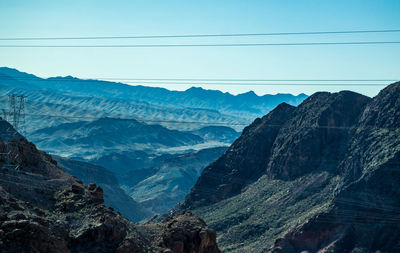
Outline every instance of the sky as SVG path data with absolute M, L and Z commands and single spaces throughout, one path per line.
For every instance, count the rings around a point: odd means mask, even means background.
M 333 1 L 317 0 L 256 1 L 252 0 L 177 1 L 173 0 L 161 1 L 83 0 L 79 1 L 47 0 L 0 0 L 0 38 L 21 37 L 131 36 L 150 35 L 256 33 L 400 29 L 400 0 L 337 0 Z M 120 48 L 0 48 L 0 65 L 14 68 L 43 77 L 70 75 L 83 78 L 200 79 L 376 79 L 400 80 L 400 44 L 385 45 L 299 46 L 261 47 Z M 148 39 L 101 41 L 0 41 L 0 45 L 13 45 L 33 44 L 38 45 L 79 44 L 154 44 L 261 43 L 322 42 L 353 41 L 400 41 L 400 32 L 383 34 L 319 35 L 219 38 Z M 299 85 L 212 85 L 200 81 L 188 84 L 144 83 L 148 85 L 164 87 L 175 90 L 184 90 L 194 85 L 209 89 L 218 89 L 236 94 L 254 90 L 257 94 L 298 93 L 312 94 L 317 91 L 353 90 L 371 96 L 376 95 L 383 86 L 368 86 L 352 85 L 348 82 L 338 82 L 328 86 L 320 81 L 308 86 L 309 82 L 295 82 Z M 131 84 L 145 84 L 139 82 Z

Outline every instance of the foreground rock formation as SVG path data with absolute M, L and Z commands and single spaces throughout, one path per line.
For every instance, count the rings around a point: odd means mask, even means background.
M 149 252 L 176 252 L 211 253 L 220 252 L 217 246 L 215 232 L 207 227 L 204 221 L 194 216 L 189 212 L 184 212 L 174 218 L 169 218 L 159 223 L 140 225 L 133 224 L 109 207 L 104 205 L 103 190 L 94 184 L 84 185 L 80 180 L 68 174 L 58 167 L 56 162 L 49 155 L 36 149 L 34 145 L 14 132 L 13 128 L 4 120 L 0 120 L 0 183 L 0 252 Z
M 208 166 L 184 201 L 173 210 L 178 213 L 182 210 L 191 209 L 217 231 L 219 245 L 224 252 L 379 252 L 400 252 L 400 82 L 387 87 L 372 99 L 353 92 L 345 91 L 337 93 L 320 92 L 311 96 L 296 108 L 283 103 L 266 116 L 257 120 L 243 131 L 242 135 L 228 150 L 223 156 Z

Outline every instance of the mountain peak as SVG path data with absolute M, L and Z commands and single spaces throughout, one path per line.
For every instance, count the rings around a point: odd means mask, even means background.
M 250 97 L 250 98 L 254 97 L 258 97 L 258 96 L 255 92 L 251 90 L 252 91 L 250 91 L 243 93 L 237 95 L 237 96 L 244 97 Z

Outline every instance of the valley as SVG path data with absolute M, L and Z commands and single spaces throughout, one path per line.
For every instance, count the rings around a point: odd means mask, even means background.
M 86 80 L 70 77 L 58 77 L 45 79 L 10 68 L 0 68 L 0 102 L 7 108 L 8 94 L 22 94 L 26 97 L 24 135 L 41 149 L 51 154 L 75 163 L 81 162 L 102 167 L 107 170 L 97 171 L 105 177 L 109 174 L 116 178 L 117 183 L 113 183 L 118 190 L 123 189 L 130 197 L 130 202 L 135 201 L 143 207 L 141 219 L 149 218 L 153 215 L 165 212 L 181 201 L 191 189 L 205 166 L 224 153 L 226 149 L 240 134 L 241 129 L 251 120 L 252 115 L 259 115 L 269 110 L 282 101 L 298 105 L 306 95 L 293 96 L 288 94 L 269 95 L 260 97 L 254 94 L 233 95 L 216 91 L 193 88 L 183 92 L 171 91 L 165 89 L 130 85 L 119 83 L 94 80 Z M 96 183 L 105 186 L 101 180 L 95 179 L 84 183 Z M 125 216 L 136 220 L 129 212 Z M 117 209 L 122 206 L 117 204 L 112 206 Z M 107 203 L 108 194 L 106 190 L 105 198 Z M 75 171 L 69 171 L 73 176 Z

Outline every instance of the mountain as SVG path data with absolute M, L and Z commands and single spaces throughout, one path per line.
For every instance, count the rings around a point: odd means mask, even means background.
M 203 142 L 203 139 L 196 135 L 175 130 L 170 130 L 159 125 L 151 125 L 139 122 L 132 119 L 121 119 L 101 118 L 93 121 L 83 121 L 58 125 L 53 127 L 43 128 L 34 132 L 30 135 L 30 139 L 36 142 L 40 147 L 49 152 L 54 153 L 61 153 L 57 150 L 62 150 L 62 154 L 69 157 L 80 157 L 86 159 L 94 159 L 116 151 L 125 150 L 134 150 L 152 151 L 162 148 L 166 148 L 198 144 Z
M 116 211 L 120 212 L 125 217 L 132 221 L 137 222 L 152 216 L 152 212 L 143 207 L 126 194 L 120 187 L 114 174 L 102 167 L 90 164 L 85 162 L 77 161 L 53 155 L 52 158 L 56 161 L 58 166 L 66 172 L 80 179 L 86 185 L 94 183 L 102 188 L 104 192 L 104 204 L 111 207 Z
M 204 140 L 209 141 L 218 141 L 224 143 L 232 143 L 239 137 L 240 133 L 236 131 L 232 128 L 224 126 L 207 126 L 191 131 L 190 132 L 203 138 Z
M 400 208 L 400 172 L 398 164 L 400 163 L 400 82 L 388 86 L 372 99 L 356 93 L 347 91 L 336 93 L 319 92 L 311 96 L 296 108 L 282 104 L 262 118 L 254 121 L 221 157 L 206 167 L 188 196 L 184 201 L 173 209 L 172 214 L 189 208 L 217 231 L 219 244 L 224 252 L 400 252 L 400 216 L 398 212 Z
M 158 223 L 151 223 L 143 225 L 136 225 L 104 205 L 103 192 L 102 188 L 94 184 L 84 186 L 80 180 L 68 174 L 58 167 L 56 162 L 47 154 L 36 149 L 35 145 L 15 134 L 18 138 L 10 139 L 8 133 L 2 130 L 7 129 L 15 131 L 6 121 L 0 119 L 0 148 L 2 152 L 0 160 L 1 169 L 0 180 L 0 252 L 128 252 L 173 252 L 177 253 L 188 252 L 215 253 L 220 252 L 215 241 L 215 232 L 207 227 L 204 221 L 194 216 L 189 212 L 185 212 L 175 218 L 170 218 Z M 9 162 L 6 156 L 6 150 L 10 151 Z
M 0 68 L 0 102 L 6 110 L 8 106 L 7 95 L 14 93 L 23 94 L 27 97 L 24 116 L 25 121 L 23 134 L 41 149 L 52 154 L 101 166 L 114 173 L 119 181 L 123 181 L 122 188 L 137 193 L 144 191 L 132 189 L 132 187 L 152 176 L 154 181 L 159 175 L 154 174 L 163 166 L 170 166 L 167 159 L 193 153 L 203 149 L 209 149 L 228 146 L 238 137 L 243 125 L 248 124 L 252 118 L 264 114 L 281 102 L 285 102 L 296 105 L 308 96 L 303 94 L 296 96 L 285 94 L 258 96 L 253 92 L 235 95 L 214 90 L 208 90 L 193 87 L 185 91 L 172 91 L 162 88 L 149 87 L 97 80 L 85 80 L 69 76 L 63 77 L 41 78 L 12 68 Z M 163 209 L 179 201 L 176 196 L 183 198 L 189 184 L 184 184 L 184 180 L 174 180 L 174 184 L 178 182 L 183 183 L 176 189 L 182 189 Z M 201 163 L 195 162 L 199 167 L 192 171 L 200 171 L 206 163 L 211 162 L 215 157 L 210 155 L 210 159 L 203 159 Z M 169 192 L 154 191 L 154 197 L 146 195 L 146 199 L 156 199 L 159 194 L 173 194 Z M 191 164 L 181 164 L 183 172 L 185 167 L 194 168 Z M 145 197 L 136 195 L 140 200 Z M 164 190 L 173 190 L 167 186 Z M 146 183 L 140 186 L 147 188 Z M 188 177 L 199 174 L 193 173 Z
M 165 160 L 160 166 L 147 169 L 154 172 L 141 181 L 131 186 L 127 186 L 132 182 L 131 177 L 136 178 L 137 171 L 131 171 L 126 174 L 122 183 L 128 194 L 142 205 L 150 209 L 156 213 L 161 213 L 165 212 L 173 207 L 185 198 L 201 173 L 203 168 L 208 164 L 219 157 L 226 151 L 227 147 L 217 147 L 181 154 Z
M 10 87 L 14 90 L 29 95 L 29 98 L 34 97 L 35 102 L 51 101 L 56 104 L 63 103 L 71 103 L 67 100 L 82 100 L 77 104 L 71 104 L 87 109 L 95 109 L 101 111 L 108 107 L 107 111 L 113 108 L 116 103 L 121 103 L 126 105 L 117 107 L 121 110 L 134 109 L 125 115 L 161 120 L 178 120 L 233 123 L 246 123 L 253 118 L 265 114 L 280 103 L 285 102 L 296 105 L 303 101 L 307 96 L 303 94 L 296 96 L 289 94 L 282 94 L 258 96 L 252 92 L 236 95 L 213 90 L 208 90 L 193 87 L 185 91 L 171 91 L 163 88 L 149 87 L 96 80 L 87 80 L 75 78 L 70 76 L 64 77 L 57 77 L 45 79 L 13 69 L 2 67 L 0 71 L 0 85 L 5 92 L 10 92 Z M 49 95 L 53 93 L 65 95 L 71 99 L 55 100 Z M 104 100 L 99 103 L 90 103 L 90 100 L 99 100 Z M 175 123 L 170 126 L 179 127 Z M 156 111 L 156 113 L 149 113 L 149 111 Z
M 183 204 L 182 208 L 192 208 L 198 205 L 216 202 L 240 192 L 242 188 L 258 179 L 264 173 L 266 162 L 264 157 L 268 156 L 271 151 L 273 143 L 278 133 L 280 128 L 295 108 L 287 104 L 283 103 L 261 119 L 256 119 L 253 124 L 243 130 L 242 134 L 229 148 L 224 155 L 205 168 L 202 174 Z

